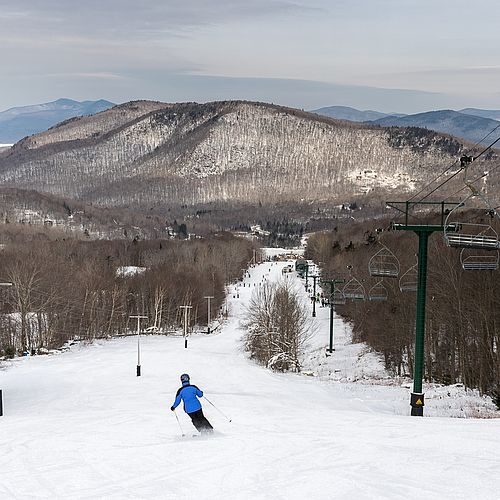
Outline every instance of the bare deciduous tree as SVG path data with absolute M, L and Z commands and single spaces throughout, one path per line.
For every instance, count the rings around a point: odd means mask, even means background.
M 306 306 L 302 300 L 298 291 L 287 281 L 277 283 L 265 283 L 253 292 L 246 314 L 244 325 L 247 330 L 245 338 L 245 348 L 254 359 L 272 369 L 278 371 L 300 371 L 300 355 L 303 347 L 311 333 L 311 324 Z

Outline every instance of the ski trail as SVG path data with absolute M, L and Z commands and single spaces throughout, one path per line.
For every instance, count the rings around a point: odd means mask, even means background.
M 136 338 L 125 338 L 97 342 L 91 346 L 79 346 L 58 356 L 33 357 L 17 360 L 0 373 L 0 386 L 4 391 L 5 416 L 0 419 L 0 498 L 17 499 L 131 499 L 142 498 L 167 499 L 376 499 L 426 498 L 445 499 L 468 498 L 499 499 L 500 437 L 498 422 L 439 418 L 416 419 L 405 416 L 408 409 L 406 391 L 400 388 L 337 383 L 326 376 L 338 363 L 347 373 L 360 354 L 342 338 L 341 322 L 337 322 L 339 350 L 326 360 L 324 353 L 328 338 L 324 325 L 328 310 L 317 310 L 320 327 L 311 345 L 324 365 L 323 381 L 302 375 L 274 373 L 250 361 L 242 349 L 240 323 L 253 290 L 266 280 L 280 280 L 283 264 L 264 263 L 252 269 L 244 284 L 251 286 L 231 285 L 228 300 L 230 315 L 219 334 L 191 336 L 186 350 L 182 337 L 141 336 L 142 377 L 135 377 Z M 233 420 L 229 422 L 202 398 L 204 412 L 217 431 L 214 437 L 183 437 L 170 407 L 179 384 L 179 374 L 186 372 L 220 410 Z M 184 433 L 189 436 L 195 432 L 188 416 L 177 411 Z

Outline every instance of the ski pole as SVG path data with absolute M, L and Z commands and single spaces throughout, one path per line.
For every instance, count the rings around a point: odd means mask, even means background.
M 233 420 L 226 415 L 218 408 L 205 396 L 205 400 L 211 405 L 220 413 L 230 422 Z
M 184 433 L 178 417 L 174 409 L 174 414 L 176 418 L 178 424 L 181 431 L 181 434 L 183 438 L 185 435 Z

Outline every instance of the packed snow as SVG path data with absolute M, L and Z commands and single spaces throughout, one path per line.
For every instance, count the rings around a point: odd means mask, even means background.
M 137 336 L 74 346 L 58 355 L 26 357 L 1 365 L 0 384 L 4 397 L 4 416 L 0 418 L 0 499 L 90 499 L 95 498 L 118 499 L 350 499 L 500 499 L 500 419 L 449 418 L 458 405 L 449 403 L 465 392 L 456 386 L 426 395 L 425 418 L 409 417 L 409 389 L 387 375 L 378 356 L 362 344 L 350 344 L 350 329 L 336 316 L 333 354 L 327 357 L 329 308 L 316 307 L 315 332 L 303 360 L 304 369 L 302 374 L 276 374 L 250 361 L 242 350 L 240 322 L 252 292 L 267 280 L 292 279 L 305 295 L 304 284 L 291 272 L 283 278 L 281 270 L 288 262 L 264 263 L 252 268 L 244 282 L 231 286 L 228 301 L 229 316 L 217 334 L 190 336 L 187 350 L 181 336 L 140 336 L 142 377 L 136 377 Z M 202 401 L 205 414 L 216 429 L 214 437 L 197 437 L 188 417 L 178 408 L 179 425 L 170 408 L 179 384 L 179 375 L 185 371 L 206 394 Z M 467 401 L 487 401 L 478 397 Z

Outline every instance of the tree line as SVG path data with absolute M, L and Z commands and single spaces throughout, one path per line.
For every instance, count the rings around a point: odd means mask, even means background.
M 61 346 L 71 339 L 89 340 L 126 334 L 135 328 L 128 316 L 139 314 L 149 316 L 147 327 L 156 332 L 166 333 L 179 329 L 182 319 L 178 306 L 186 304 L 192 305 L 191 324 L 206 325 L 208 313 L 206 296 L 211 296 L 211 318 L 218 316 L 225 299 L 225 285 L 241 277 L 253 255 L 254 245 L 250 240 L 237 238 L 228 233 L 218 233 L 209 238 L 182 241 L 168 240 L 107 240 L 91 241 L 63 238 L 36 240 L 19 236 L 16 241 L 5 245 L 1 253 L 0 282 L 13 284 L 0 286 L 0 355 L 11 356 L 26 352 L 36 353 Z M 123 266 L 137 266 L 132 269 Z

